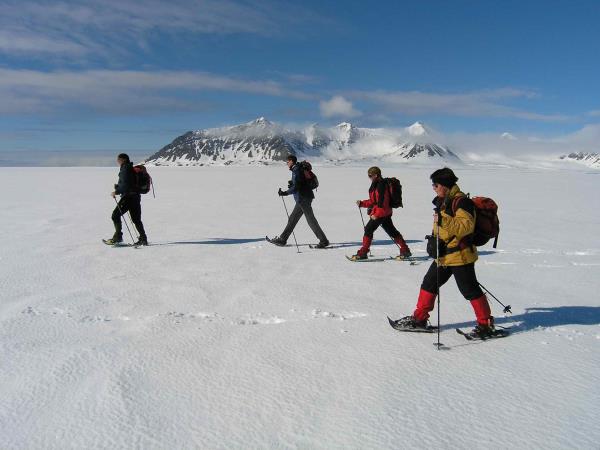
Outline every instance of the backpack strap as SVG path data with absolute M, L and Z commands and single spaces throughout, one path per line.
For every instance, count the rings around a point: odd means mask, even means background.
M 473 233 L 470 234 L 465 236 L 457 243 L 459 244 L 455 247 L 450 247 L 447 249 L 447 253 L 453 253 L 465 249 L 469 247 L 475 247 L 473 243 Z M 464 195 L 456 196 L 453 198 L 451 206 L 452 208 L 452 214 L 454 217 L 458 208 L 458 203 L 465 198 L 470 200 L 469 194 Z M 474 205 L 472 214 L 475 220 L 476 219 L 475 214 Z

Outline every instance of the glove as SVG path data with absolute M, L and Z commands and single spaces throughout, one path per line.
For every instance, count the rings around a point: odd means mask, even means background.
M 280 196 L 284 196 L 289 195 L 286 192 L 282 191 L 281 187 L 280 189 L 279 187 L 278 194 Z
M 288 189 L 292 187 L 293 182 L 294 181 L 290 180 L 288 182 Z

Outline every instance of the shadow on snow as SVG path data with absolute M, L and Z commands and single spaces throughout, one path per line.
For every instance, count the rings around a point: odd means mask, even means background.
M 544 328 L 577 325 L 600 325 L 600 307 L 582 306 L 561 306 L 557 307 L 542 307 L 526 308 L 524 313 L 500 318 L 496 318 L 496 325 L 502 325 L 508 323 L 517 323 L 511 327 L 511 334 L 520 333 L 530 331 L 539 328 Z M 474 320 L 467 322 L 442 325 L 441 329 L 444 330 L 474 326 Z

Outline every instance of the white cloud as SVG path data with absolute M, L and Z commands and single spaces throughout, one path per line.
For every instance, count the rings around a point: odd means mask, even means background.
M 320 102 L 320 109 L 322 116 L 327 118 L 338 117 L 343 117 L 348 118 L 360 116 L 361 112 L 355 109 L 352 103 L 341 96 L 334 96 L 329 100 Z
M 68 111 L 75 107 L 82 107 L 97 111 L 116 113 L 130 112 L 175 111 L 204 109 L 203 105 L 193 98 L 194 94 L 205 91 L 218 91 L 303 99 L 312 98 L 303 92 L 291 89 L 280 83 L 269 80 L 245 80 L 203 72 L 186 72 L 164 71 L 155 72 L 106 70 L 45 72 L 28 70 L 0 69 L 0 96 L 3 100 L 0 104 L 0 113 L 9 114 Z
M 600 110 L 592 110 L 587 113 L 589 116 L 596 117 L 600 117 Z
M 515 139 L 507 139 L 495 133 L 449 133 L 443 136 L 443 141 L 460 152 L 462 156 L 474 155 L 485 156 L 493 155 L 523 158 L 523 157 L 539 155 L 556 156 L 573 152 L 600 152 L 600 124 L 584 125 L 584 127 L 572 133 L 555 136 L 533 135 L 520 135 Z
M 535 92 L 509 88 L 503 88 L 453 94 L 428 93 L 417 91 L 354 91 L 349 93 L 350 97 L 359 99 L 379 105 L 388 111 L 412 115 L 429 114 L 427 113 L 463 116 L 513 117 L 530 120 L 545 121 L 560 121 L 569 120 L 567 116 L 555 114 L 539 114 L 504 105 L 500 102 L 517 98 L 535 98 L 537 94 Z
M 0 3 L 0 52 L 20 57 L 51 53 L 61 56 L 89 54 L 95 58 L 102 57 L 107 58 L 141 48 L 147 48 L 150 38 L 160 32 L 174 36 L 197 37 L 202 34 L 250 34 L 268 36 L 284 34 L 299 24 L 326 22 L 325 18 L 317 17 L 302 6 L 265 0 L 259 3 L 237 0 L 172 0 L 168 2 L 161 0 L 88 0 L 84 2 L 73 0 L 61 0 L 50 2 L 39 0 L 5 0 Z

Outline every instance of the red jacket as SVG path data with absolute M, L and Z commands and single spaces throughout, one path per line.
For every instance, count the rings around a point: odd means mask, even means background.
M 390 195 L 387 183 L 383 178 L 373 182 L 369 190 L 369 199 L 361 201 L 359 206 L 363 208 L 371 208 L 371 215 L 373 215 L 379 219 L 387 217 L 392 215 L 393 210 L 390 206 Z

